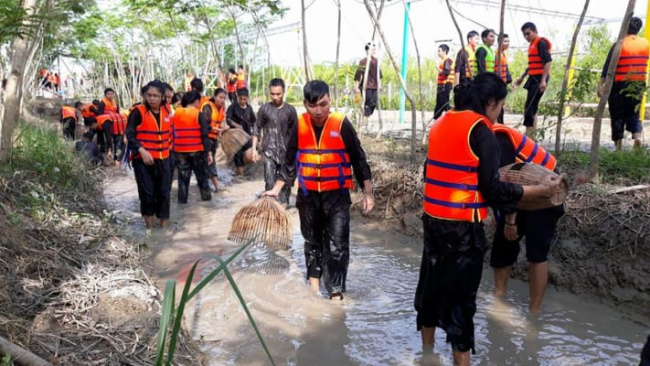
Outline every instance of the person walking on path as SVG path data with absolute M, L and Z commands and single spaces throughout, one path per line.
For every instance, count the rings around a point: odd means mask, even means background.
M 324 81 L 314 80 L 306 83 L 303 90 L 304 96 L 304 105 L 307 111 L 298 117 L 298 122 L 291 132 L 287 146 L 287 153 L 282 165 L 280 176 L 271 190 L 265 191 L 263 195 L 277 197 L 284 185 L 298 179 L 299 187 L 296 203 L 299 212 L 302 234 L 305 240 L 304 248 L 307 271 L 306 276 L 312 288 L 318 291 L 322 279 L 331 300 L 343 300 L 343 295 L 346 291 L 346 280 L 349 261 L 350 213 L 351 199 L 349 190 L 354 187 L 352 179 L 353 171 L 357 181 L 363 188 L 363 211 L 368 214 L 374 206 L 374 201 L 370 169 L 367 163 L 366 155 L 351 123 L 343 114 L 330 111 L 330 102 L 329 87 Z
M 229 127 L 241 129 L 249 135 L 252 133 L 252 128 L 256 122 L 256 117 L 252 107 L 248 104 L 249 96 L 248 89 L 244 88 L 237 91 L 237 102 L 229 106 L 226 112 L 226 117 Z M 253 162 L 252 140 L 249 140 L 234 156 L 234 161 L 236 168 L 236 173 L 240 180 L 244 178 L 244 166 L 248 163 Z
M 294 107 L 284 102 L 285 84 L 282 79 L 277 78 L 270 80 L 269 87 L 269 93 L 271 97 L 271 102 L 264 104 L 259 110 L 257 116 L 257 120 L 252 130 L 252 140 L 254 159 L 256 163 L 259 159 L 257 152 L 257 144 L 261 137 L 262 144 L 261 149 L 263 157 L 265 188 L 267 191 L 272 189 L 280 174 L 280 167 L 286 155 L 286 148 L 288 137 L 293 130 L 297 123 L 298 118 L 297 113 Z M 289 200 L 291 189 L 291 184 L 285 184 L 279 195 L 279 202 L 283 204 L 289 205 Z
M 354 77 L 355 86 L 354 90 L 356 94 L 363 92 L 363 87 L 365 71 L 368 60 L 370 58 L 370 64 L 368 72 L 368 79 L 366 83 L 366 94 L 364 100 L 364 117 L 368 117 L 372 115 L 377 105 L 379 83 L 378 76 L 378 61 L 375 56 L 376 52 L 376 48 L 373 44 L 369 43 L 365 45 L 366 57 L 360 60 L 359 64 Z M 379 70 L 379 78 L 382 78 L 381 70 Z
M 637 17 L 633 17 L 628 28 L 627 35 L 624 39 L 619 60 L 616 69 L 615 79 L 608 100 L 611 122 L 612 138 L 618 151 L 622 149 L 622 141 L 626 130 L 632 133 L 635 148 L 641 148 L 642 123 L 639 117 L 639 106 L 646 89 L 647 67 L 650 46 L 646 38 L 637 36 L 643 24 L 642 20 Z M 602 71 L 598 92 L 598 96 L 602 96 L 606 77 L 614 47 L 611 47 Z
M 462 49 L 458 51 L 456 58 L 454 71 L 455 73 L 455 77 L 454 82 L 457 84 L 463 81 L 472 79 L 475 75 L 472 74 L 472 70 L 476 62 L 476 58 L 475 53 L 479 43 L 479 33 L 473 30 L 467 34 L 467 40 L 468 44 Z
M 452 345 L 454 365 L 466 366 L 470 364 L 470 351 L 475 351 L 473 318 L 476 311 L 476 297 L 482 274 L 486 240 L 482 222 L 488 216 L 488 205 L 513 213 L 519 200 L 552 196 L 559 188 L 561 181 L 550 176 L 538 185 L 524 186 L 499 181 L 499 167 L 498 144 L 491 128 L 502 107 L 507 93 L 506 84 L 494 73 L 483 73 L 471 81 L 462 83 L 454 89 L 454 110 L 449 111 L 434 123 L 430 131 L 427 158 L 425 168 L 425 183 L 423 209 L 424 245 L 419 280 L 416 291 L 414 304 L 417 312 L 417 329 L 421 332 L 423 351 L 432 353 L 436 326 L 447 332 L 447 340 Z
M 528 78 L 524 86 L 527 91 L 524 114 L 524 124 L 527 136 L 532 136 L 536 128 L 537 120 L 537 114 L 539 103 L 546 89 L 550 76 L 552 58 L 551 53 L 552 46 L 551 42 L 547 39 L 538 35 L 536 26 L 532 22 L 528 22 L 523 25 L 521 29 L 525 39 L 529 42 L 528 55 L 528 65 L 522 76 L 515 81 L 515 85 L 518 86 L 522 83 L 527 74 Z
M 453 87 L 455 77 L 454 70 L 453 60 L 448 57 L 449 47 L 445 44 L 441 44 L 438 49 L 438 56 L 440 59 L 438 69 L 436 103 L 434 110 L 434 119 L 438 119 L 443 113 L 451 109 L 449 102 L 451 91 Z
M 560 206 L 533 211 L 519 210 L 512 212 L 503 212 L 497 209 L 494 210 L 497 221 L 497 226 L 492 245 L 490 263 L 494 270 L 495 288 L 495 297 L 505 297 L 508 281 L 513 265 L 516 261 L 520 250 L 519 241 L 525 236 L 526 252 L 528 266 L 530 301 L 529 308 L 532 313 L 540 313 L 546 286 L 548 281 L 548 254 L 556 233 L 557 222 L 564 213 L 564 206 Z M 517 162 L 531 162 L 552 171 L 556 169 L 556 159 L 542 147 L 532 140 L 513 128 L 499 124 L 492 127 L 500 149 L 500 166 L 505 166 Z
M 216 153 L 218 146 L 218 139 L 221 133 L 229 128 L 227 123 L 224 123 L 225 119 L 225 108 L 226 90 L 217 87 L 213 96 L 209 101 L 203 103 L 201 107 L 200 121 L 201 125 L 206 124 L 210 125 L 210 131 L 208 135 L 211 141 L 211 147 L 210 151 L 212 158 L 212 163 L 209 167 L 208 172 L 214 186 L 214 192 L 219 191 L 218 173 L 216 163 Z
M 126 135 L 130 150 L 134 153 L 132 164 L 137 184 L 140 201 L 140 209 L 148 231 L 154 227 L 154 216 L 158 217 L 162 228 L 167 227 L 169 223 L 170 207 L 171 175 L 171 164 L 169 163 L 171 134 L 170 117 L 171 113 L 164 103 L 165 87 L 160 81 L 155 80 L 147 84 L 142 90 L 144 102 L 134 107 L 129 116 L 126 131 Z
M 196 89 L 184 94 L 181 103 L 181 108 L 177 108 L 171 120 L 173 139 L 173 149 L 178 167 L 178 204 L 187 204 L 189 185 L 193 171 L 200 190 L 202 201 L 211 201 L 211 193 L 208 178 L 208 166 L 212 164 L 213 160 L 210 152 L 212 143 L 208 135 L 210 131 L 210 123 L 199 118 L 201 101 L 201 95 Z

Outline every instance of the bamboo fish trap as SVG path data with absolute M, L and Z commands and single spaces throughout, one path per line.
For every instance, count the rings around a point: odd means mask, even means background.
M 237 128 L 232 128 L 222 132 L 220 142 L 221 140 L 221 146 L 224 152 L 228 157 L 228 158 L 232 158 L 239 150 L 251 140 L 251 136 L 241 129 Z
M 558 176 L 557 174 L 539 165 L 530 163 L 515 163 L 503 167 L 499 169 L 500 179 L 501 181 L 524 185 L 538 185 L 546 176 L 551 175 Z M 564 177 L 558 191 L 551 198 L 543 198 L 532 200 L 520 201 L 516 207 L 523 210 L 536 210 L 548 208 L 563 204 L 565 199 L 568 194 L 569 188 L 568 183 Z
M 267 197 L 263 197 L 242 208 L 235 216 L 232 222 L 230 231 L 227 239 L 240 244 L 244 244 L 255 237 L 256 244 L 260 243 L 270 249 L 275 249 L 282 250 L 290 248 L 292 241 L 292 228 L 291 222 L 284 208 L 274 199 Z

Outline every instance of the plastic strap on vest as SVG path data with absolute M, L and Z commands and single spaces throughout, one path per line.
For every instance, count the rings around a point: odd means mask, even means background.
M 487 203 L 461 203 L 445 201 L 435 199 L 425 196 L 424 198 L 427 202 L 438 205 L 452 208 L 467 209 L 478 209 L 488 207 Z
M 447 188 L 452 188 L 456 189 L 474 191 L 478 191 L 479 188 L 478 185 L 471 185 L 458 183 L 454 183 L 437 180 L 429 178 L 426 178 L 426 182 L 430 184 L 439 186 Z
M 455 170 L 459 171 L 475 173 L 478 172 L 478 168 L 476 167 L 467 166 L 448 163 L 440 161 L 429 159 L 427 159 L 427 164 L 438 167 Z
M 337 149 L 328 149 L 324 150 L 310 149 L 298 149 L 296 156 L 296 171 L 299 185 L 303 191 L 303 195 L 307 196 L 308 192 L 306 186 L 305 181 L 325 181 L 338 180 L 341 191 L 345 191 L 345 180 L 352 179 L 351 175 L 344 175 L 343 168 L 351 167 L 351 163 L 345 161 L 345 150 Z M 300 162 L 300 156 L 302 153 L 315 154 L 336 153 L 340 155 L 342 163 L 332 163 L 324 164 L 304 163 Z M 321 168 L 334 167 L 338 167 L 339 171 L 339 177 L 306 177 L 302 175 L 302 167 L 318 168 L 320 166 Z

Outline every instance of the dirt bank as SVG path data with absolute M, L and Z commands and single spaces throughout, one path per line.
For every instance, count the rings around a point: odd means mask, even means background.
M 586 186 L 574 187 L 566 205 L 567 214 L 560 220 L 557 238 L 551 249 L 549 280 L 551 284 L 565 288 L 577 294 L 597 297 L 633 315 L 646 323 L 650 323 L 650 223 L 650 190 L 638 190 L 616 193 L 608 193 L 621 187 L 609 186 Z M 385 220 L 386 225 L 407 235 L 422 237 L 421 219 L 423 191 L 422 174 L 425 151 L 418 151 L 416 159 L 410 157 L 408 140 L 402 139 L 390 139 L 379 141 L 364 135 L 362 142 L 370 159 L 376 190 L 376 208 L 371 215 Z M 514 278 L 527 280 L 525 256 L 521 254 L 514 270 Z M 567 167 L 570 182 L 576 172 Z

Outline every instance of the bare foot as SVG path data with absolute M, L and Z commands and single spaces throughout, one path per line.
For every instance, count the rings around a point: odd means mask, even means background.
M 169 226 L 169 219 L 161 219 L 160 222 L 161 227 L 164 228 L 170 227 Z
M 311 278 L 310 276 L 309 280 L 309 284 L 312 290 L 316 291 L 316 292 L 320 291 L 320 280 L 317 278 Z

